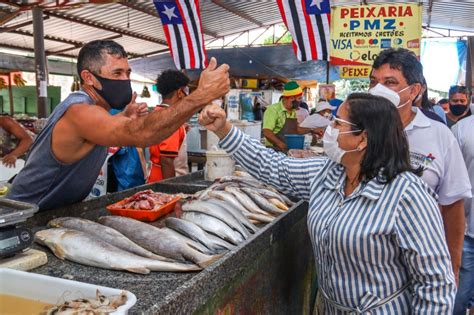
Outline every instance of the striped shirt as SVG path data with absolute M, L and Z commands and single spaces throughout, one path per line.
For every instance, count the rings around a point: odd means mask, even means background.
M 439 209 L 435 200 L 436 195 L 422 180 L 412 173 L 406 172 L 399 175 L 389 184 L 381 184 L 375 180 L 362 184 L 349 196 L 344 196 L 345 171 L 343 166 L 324 158 L 300 159 L 289 158 L 282 154 L 266 148 L 237 129 L 233 127 L 229 134 L 220 142 L 220 146 L 231 154 L 233 158 L 257 178 L 276 187 L 284 193 L 309 201 L 308 228 L 314 250 L 319 285 L 331 299 L 347 307 L 365 309 L 392 294 L 409 282 L 409 289 L 392 301 L 371 311 L 371 315 L 378 314 L 451 314 L 456 288 Z M 325 314 L 346 314 L 324 302 Z

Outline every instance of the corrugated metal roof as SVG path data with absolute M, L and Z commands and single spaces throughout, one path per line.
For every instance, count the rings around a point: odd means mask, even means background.
M 51 2 L 46 1 L 49 5 L 44 12 L 46 18 L 44 22 L 45 40 L 45 48 L 47 52 L 55 52 L 63 50 L 62 54 L 76 56 L 79 50 L 69 41 L 83 43 L 95 39 L 113 38 L 118 42 L 133 56 L 145 55 L 166 49 L 165 38 L 161 24 L 152 1 L 122 1 L 125 3 L 91 4 L 82 4 L 70 7 L 58 8 L 51 7 Z M 205 39 L 208 40 L 281 22 L 280 14 L 275 0 L 200 0 L 200 7 Z M 474 1 L 455 1 L 423 0 L 423 22 L 425 26 L 468 31 L 474 32 Z M 0 27 L 6 28 L 20 24 L 31 22 L 32 14 L 28 7 L 22 7 L 23 11 L 15 17 L 11 16 L 12 12 L 19 10 L 19 5 L 29 1 L 11 0 L 12 5 L 0 3 Z M 18 28 L 23 35 L 16 33 L 0 31 L 0 46 L 9 47 L 20 47 L 33 49 L 33 37 L 24 34 L 33 32 L 32 23 Z M 332 5 L 345 5 L 360 4 L 361 0 L 332 0 Z M 383 0 L 370 0 L 369 3 L 377 3 L 388 2 Z M 413 1 L 395 0 L 390 2 L 421 2 Z M 114 38 L 121 33 L 125 33 L 119 38 Z M 56 38 L 50 41 L 47 36 Z

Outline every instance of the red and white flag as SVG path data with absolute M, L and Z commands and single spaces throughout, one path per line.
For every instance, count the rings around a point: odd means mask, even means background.
M 277 0 L 282 18 L 286 26 L 293 38 L 293 47 L 299 61 L 318 60 L 324 60 L 329 61 L 330 29 L 330 0 Z
M 207 67 L 207 57 L 204 45 L 204 41 L 202 33 L 202 27 L 199 9 L 199 0 L 178 0 L 174 1 L 168 0 L 154 0 L 154 4 L 162 22 L 163 27 L 170 51 L 176 66 L 179 69 L 199 69 Z

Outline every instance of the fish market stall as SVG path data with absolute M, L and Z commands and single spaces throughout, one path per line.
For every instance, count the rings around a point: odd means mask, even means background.
M 309 314 L 314 300 L 314 290 L 315 278 L 313 254 L 306 226 L 307 203 L 299 202 L 293 205 L 291 209 L 275 218 L 272 222 L 265 225 L 247 239 L 199 272 L 152 272 L 145 275 L 122 271 L 109 270 L 86 266 L 66 260 L 59 260 L 46 248 L 35 243 L 34 248 L 47 252 L 49 263 L 32 271 L 32 272 L 130 291 L 136 295 L 137 301 L 130 313 L 140 312 L 166 314 L 213 313 L 219 312 L 234 313 Z M 60 209 L 38 213 L 26 223 L 35 231 L 43 229 L 49 221 L 55 218 L 74 216 L 95 221 L 102 216 L 111 215 L 105 207 L 139 191 L 150 189 L 156 192 L 193 194 L 208 187 L 212 183 L 204 181 L 201 171 L 183 177 L 135 188 L 130 190 L 108 195 Z M 163 227 L 163 220 L 161 219 L 151 224 Z

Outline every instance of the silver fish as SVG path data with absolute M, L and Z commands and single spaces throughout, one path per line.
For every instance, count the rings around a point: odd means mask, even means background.
M 264 215 L 268 215 L 268 213 L 263 210 L 245 193 L 241 190 L 239 188 L 231 187 L 226 187 L 226 191 L 233 194 L 244 207 L 250 212 Z
M 196 241 L 204 245 L 209 249 L 217 252 L 223 250 L 231 250 L 234 246 L 227 242 L 213 235 L 206 232 L 197 225 L 192 222 L 172 217 L 168 217 L 165 221 L 166 226 L 173 229 L 178 232 L 183 234 Z
M 224 191 L 212 191 L 208 193 L 209 197 L 218 199 L 223 201 L 234 207 L 244 214 L 249 212 L 237 199 L 234 195 L 228 192 Z
M 163 230 L 153 226 L 130 218 L 117 216 L 105 216 L 99 218 L 99 222 L 115 229 L 119 231 L 133 241 L 145 248 L 155 253 L 163 256 L 181 261 L 189 260 L 204 268 L 211 264 L 220 258 L 220 255 L 209 256 L 198 251 L 188 245 L 181 239 Z
M 40 231 L 35 234 L 35 241 L 50 248 L 55 255 L 60 259 L 64 259 L 90 266 L 108 269 L 119 270 L 125 270 L 136 273 L 148 274 L 150 271 L 170 271 L 174 272 L 187 271 L 196 271 L 202 269 L 195 265 L 161 261 L 139 256 L 116 247 L 95 237 L 87 235 L 85 232 L 64 228 L 54 228 Z
M 208 202 L 213 203 L 223 208 L 228 211 L 247 228 L 250 232 L 254 233 L 258 231 L 258 228 L 250 222 L 248 218 L 239 210 L 232 205 L 225 202 L 225 201 L 218 199 L 209 199 Z
M 48 226 L 53 227 L 62 227 L 81 231 L 97 237 L 106 242 L 117 247 L 140 256 L 168 261 L 173 261 L 169 259 L 155 254 L 141 247 L 130 240 L 119 232 L 109 227 L 100 224 L 96 222 L 80 218 L 72 217 L 60 217 L 52 220 L 48 222 Z
M 289 208 L 286 204 L 282 202 L 278 199 L 274 198 L 271 198 L 267 199 L 269 202 L 278 208 L 286 212 L 287 210 L 288 212 Z
M 285 195 L 278 193 L 265 189 L 255 189 L 254 191 L 262 195 L 264 198 L 269 199 L 277 199 L 283 203 L 288 206 L 292 206 L 294 203 L 285 196 Z
M 245 214 L 248 219 L 253 220 L 264 223 L 270 223 L 276 218 L 271 216 L 258 214 L 252 213 L 247 213 L 249 214 Z
M 202 244 L 198 242 L 193 240 L 187 236 L 182 234 L 175 230 L 167 227 L 161 228 L 161 230 L 180 239 L 184 242 L 189 246 L 197 250 L 202 253 L 206 254 L 213 255 L 215 252 L 211 250 Z
M 193 222 L 204 230 L 212 234 L 216 235 L 225 240 L 235 245 L 237 245 L 245 240 L 244 239 L 241 234 L 235 231 L 226 224 L 220 220 L 209 215 L 203 213 L 197 212 L 184 212 L 182 218 L 185 220 Z
M 248 195 L 260 208 L 269 213 L 273 215 L 278 215 L 286 212 L 277 207 L 271 203 L 266 199 L 259 194 L 253 191 L 253 189 L 249 188 L 241 188 L 241 192 L 242 191 Z
M 238 232 L 246 239 L 250 234 L 241 222 L 234 217 L 229 211 L 219 206 L 209 202 L 205 201 L 191 201 L 183 204 L 182 209 L 184 211 L 190 211 L 201 212 L 212 216 L 222 221 Z

